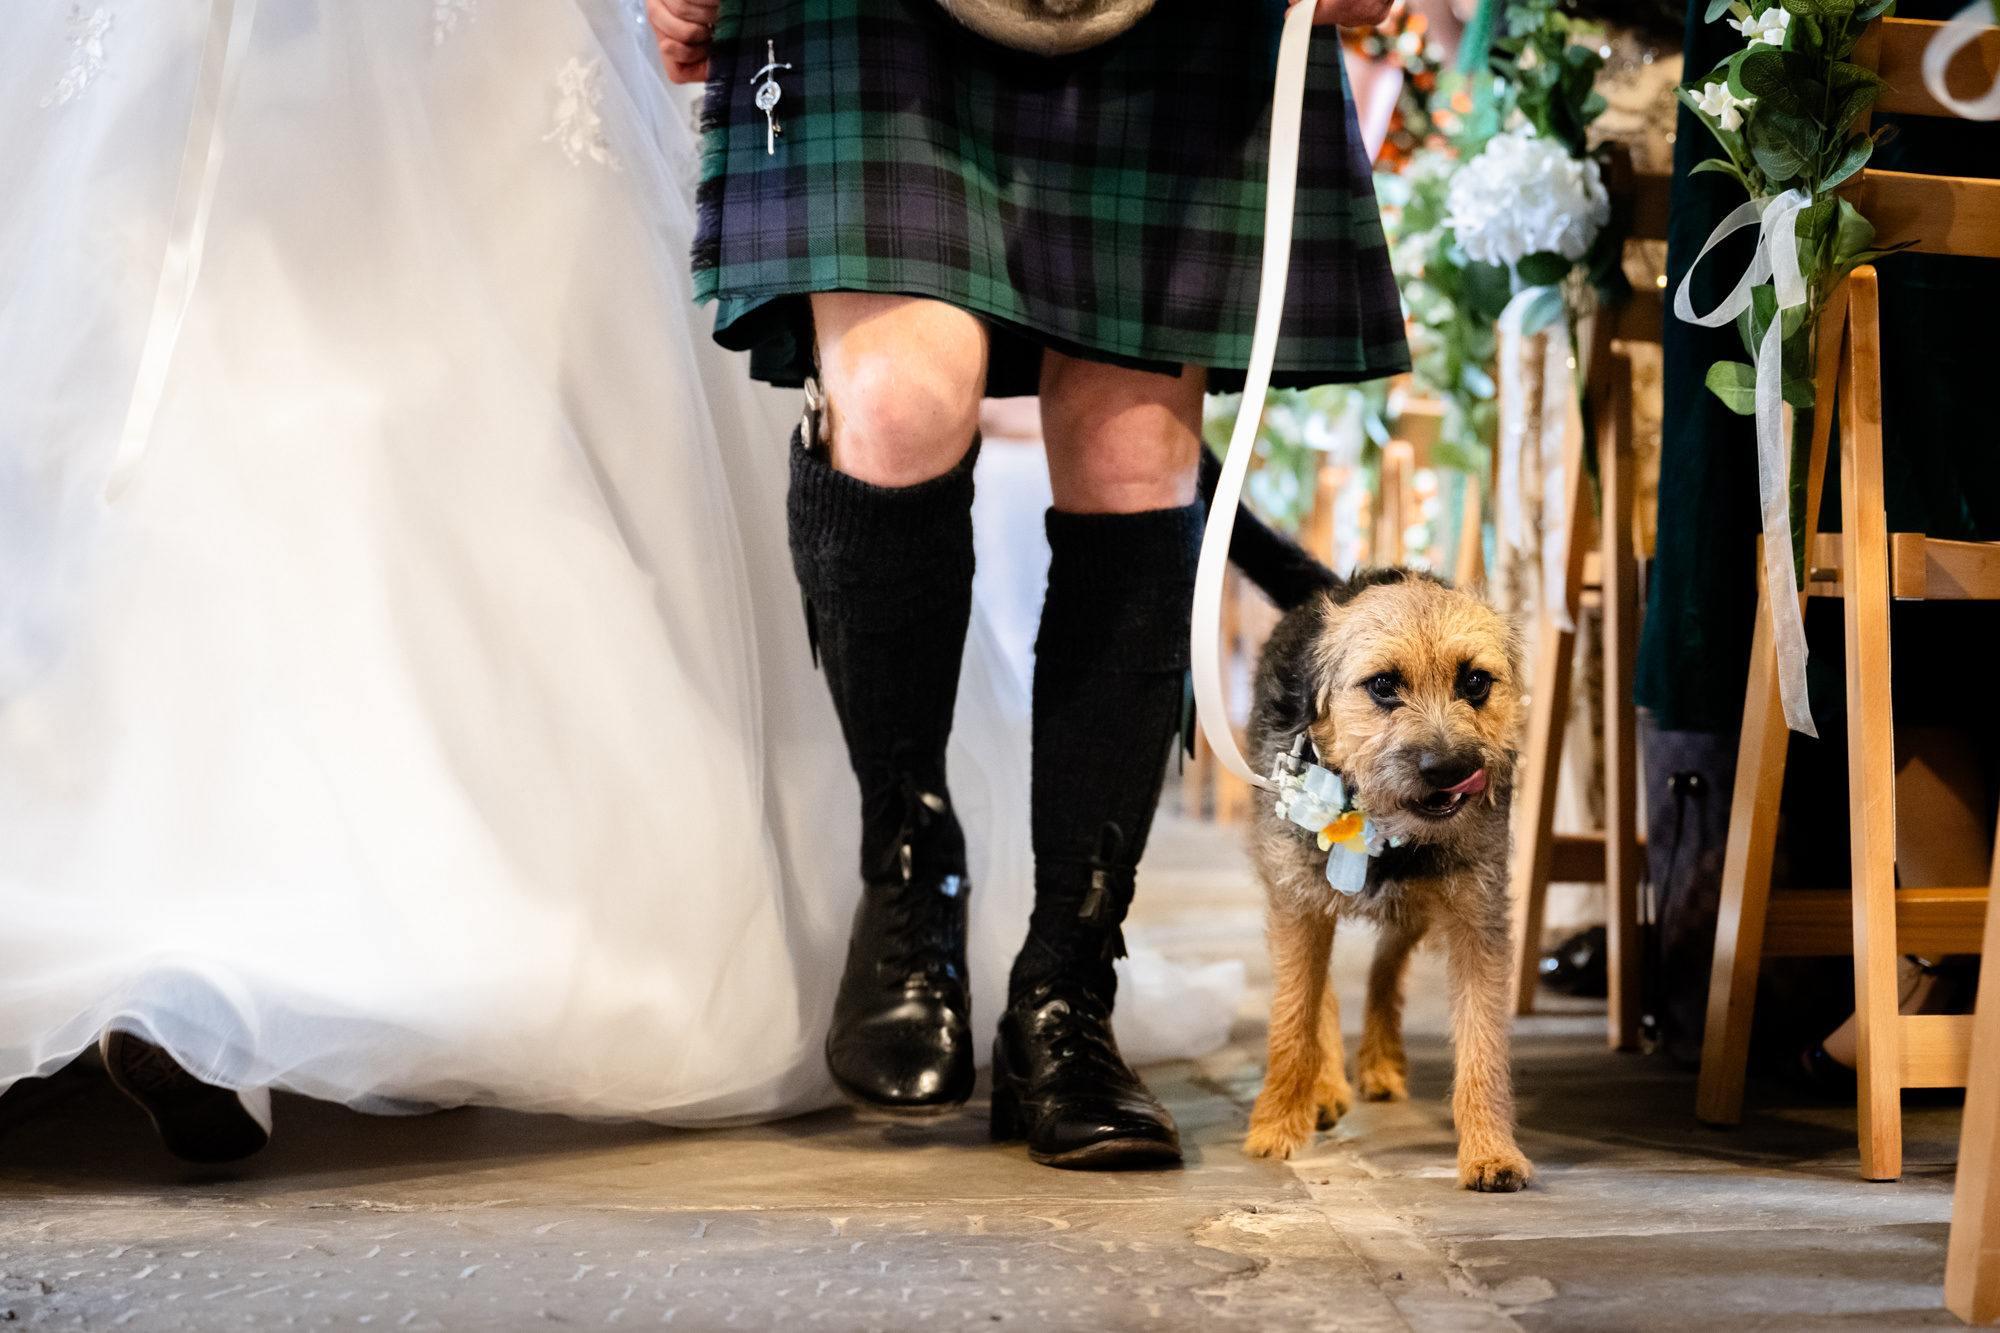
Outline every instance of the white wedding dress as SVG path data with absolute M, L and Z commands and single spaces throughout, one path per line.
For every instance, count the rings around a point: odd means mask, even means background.
M 0 1086 L 61 1066 L 113 1023 L 150 1035 L 201 1078 L 233 1088 L 277 1087 L 381 1111 L 468 1103 L 691 1124 L 782 1114 L 832 1101 L 820 1051 L 858 885 L 858 802 L 825 689 L 810 662 L 784 535 L 785 447 L 798 396 L 762 390 L 710 342 L 687 275 L 696 151 L 685 103 L 663 84 L 638 6 L 615 0 L 262 0 L 220 83 L 203 83 L 230 30 L 222 0 L 25 0 L 8 6 L 0 52 L 0 1023 Z M 989 1033 L 1029 907 L 1025 701 L 976 621 L 950 760 L 972 847 L 975 1015 Z M 163 269 L 202 180 L 213 181 L 198 271 L 176 331 L 170 300 L 157 411 L 112 478 L 149 344 L 158 345 Z M 222 115 L 203 133 L 201 89 L 225 87 Z

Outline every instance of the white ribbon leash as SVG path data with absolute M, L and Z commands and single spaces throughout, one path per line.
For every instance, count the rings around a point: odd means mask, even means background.
M 106 500 L 115 502 L 129 484 L 151 438 L 173 354 L 198 277 L 220 173 L 228 119 L 237 92 L 258 0 L 212 0 L 209 26 L 190 121 L 166 255 L 123 431 L 112 461 L 106 486 Z
M 1926 47 L 1921 64 L 1925 87 L 1939 103 L 1960 117 L 1983 121 L 2000 119 L 2000 80 L 1981 97 L 1963 102 L 1949 93 L 1946 86 L 1946 72 L 1951 61 L 1959 52 L 1979 39 L 1982 33 L 1992 25 L 1988 20 L 1993 12 L 1988 0 L 1975 0 L 1954 16 Z
M 1781 699 L 1788 728 L 1815 737 L 1805 670 L 1807 656 L 1793 554 L 1789 492 L 1790 462 L 1783 420 L 1782 324 L 1785 310 L 1804 304 L 1808 295 L 1796 253 L 1796 215 L 1812 201 L 1806 192 L 1795 189 L 1773 198 L 1751 200 L 1735 209 L 1716 227 L 1675 293 L 1674 312 L 1679 319 L 1704 327 L 1722 327 L 1751 306 L 1753 291 L 1767 279 L 1773 280 L 1778 306 L 1757 351 L 1755 370 L 1755 409 L 1766 587 L 1778 662 Z M 1694 313 L 1689 289 L 1696 267 L 1719 242 L 1741 228 L 1762 222 L 1756 254 L 1734 289 L 1713 312 L 1703 317 Z
M 1264 245 L 1252 347 L 1242 399 L 1208 518 L 1195 582 L 1191 623 L 1191 663 L 1195 705 L 1202 730 L 1222 766 L 1253 786 L 1275 791 L 1272 781 L 1252 771 L 1238 748 L 1226 706 L 1220 631 L 1222 587 L 1233 528 L 1275 359 L 1289 265 L 1306 68 L 1315 4 L 1302 0 L 1287 12 L 1280 45 L 1273 102 Z

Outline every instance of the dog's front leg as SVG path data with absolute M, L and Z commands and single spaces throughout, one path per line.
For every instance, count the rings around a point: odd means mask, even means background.
M 1288 1157 L 1306 1143 L 1314 1131 L 1318 1116 L 1318 1086 L 1322 1063 L 1322 1016 L 1334 922 L 1330 916 L 1318 912 L 1290 913 L 1273 908 L 1266 926 L 1275 985 L 1269 1025 L 1268 1058 L 1265 1082 L 1254 1106 L 1244 1149 L 1252 1155 Z
M 1319 1072 L 1315 1083 L 1314 1100 L 1317 1107 L 1317 1129 L 1324 1130 L 1333 1128 L 1354 1102 L 1353 1090 L 1346 1077 L 1343 1040 L 1337 990 L 1329 981 L 1323 988 L 1320 1024 L 1321 1059 Z
M 1448 926 L 1449 955 L 1448 968 L 1456 1063 L 1452 1110 L 1460 1138 L 1458 1154 L 1459 1178 L 1464 1188 L 1484 1192 L 1519 1191 L 1533 1175 L 1533 1167 L 1514 1141 L 1514 1111 L 1509 1049 L 1509 976 L 1512 962 L 1505 906 L 1492 910 L 1475 909 L 1466 916 L 1454 914 Z
M 1407 1099 L 1407 1061 L 1402 1034 L 1405 980 L 1411 954 L 1422 937 L 1424 926 L 1399 919 L 1382 924 L 1369 974 L 1363 1032 L 1357 1055 L 1356 1075 L 1362 1097 L 1373 1102 Z

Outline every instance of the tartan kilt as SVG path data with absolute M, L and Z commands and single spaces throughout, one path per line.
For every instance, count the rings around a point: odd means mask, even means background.
M 1270 105 L 1283 0 L 1164 0 L 1129 33 L 1089 52 L 1052 61 L 1011 52 L 961 29 L 931 0 L 724 0 L 715 33 L 704 109 L 695 274 L 697 298 L 717 301 L 716 339 L 752 353 L 752 374 L 776 384 L 798 384 L 813 366 L 809 292 L 847 290 L 934 297 L 983 317 L 993 334 L 987 391 L 996 397 L 1035 392 L 1042 348 L 1170 374 L 1186 363 L 1211 368 L 1211 388 L 1239 385 L 1249 356 L 1262 242 Z M 1274 384 L 1294 386 L 1373 379 L 1409 369 L 1398 295 L 1334 33 L 1312 41 L 1291 272 Z M 779 62 L 776 153 L 767 152 L 766 117 L 753 100 L 767 52 Z

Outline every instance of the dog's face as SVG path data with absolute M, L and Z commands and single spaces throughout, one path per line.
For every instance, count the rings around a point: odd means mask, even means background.
M 1511 787 L 1524 714 L 1519 643 L 1509 624 L 1481 600 L 1426 578 L 1366 585 L 1347 602 L 1329 606 L 1314 650 L 1317 691 L 1312 737 L 1323 758 L 1348 777 L 1361 803 L 1385 832 L 1415 842 L 1448 842 L 1470 834 L 1500 810 Z

